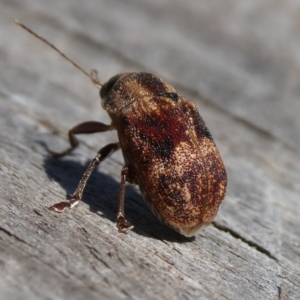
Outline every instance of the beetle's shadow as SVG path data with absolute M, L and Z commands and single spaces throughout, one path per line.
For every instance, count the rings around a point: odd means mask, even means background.
M 134 225 L 133 231 L 141 235 L 156 239 L 182 243 L 194 241 L 194 237 L 188 238 L 181 235 L 160 222 L 157 217 L 152 214 L 142 197 L 133 187 L 127 185 L 125 199 L 125 212 L 127 220 Z M 89 205 L 90 211 L 107 219 L 116 224 L 117 208 L 117 199 L 120 183 L 112 178 L 112 177 L 101 172 L 96 168 L 89 179 L 84 192 L 82 201 Z M 44 166 L 48 177 L 58 182 L 66 191 L 66 199 L 70 199 L 69 195 L 74 192 L 82 176 L 89 164 L 89 162 L 83 165 L 71 159 L 66 158 L 60 159 L 55 159 L 49 156 L 44 159 Z

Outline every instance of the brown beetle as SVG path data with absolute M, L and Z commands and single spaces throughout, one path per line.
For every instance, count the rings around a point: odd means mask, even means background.
M 86 122 L 78 125 L 69 131 L 70 148 L 61 153 L 51 153 L 57 157 L 66 155 L 79 145 L 75 135 L 108 131 L 116 129 L 118 133 L 119 141 L 101 148 L 84 174 L 71 200 L 55 204 L 49 208 L 61 213 L 65 208 L 71 208 L 77 205 L 81 199 L 84 188 L 91 173 L 98 164 L 120 148 L 126 161 L 121 173 L 121 183 L 118 198 L 118 205 L 117 226 L 120 232 L 126 232 L 133 227 L 125 218 L 124 207 L 124 194 L 126 181 L 131 183 L 138 184 L 145 200 L 154 214 L 162 221 L 175 230 L 186 236 L 192 236 L 201 225 L 211 222 L 216 215 L 226 192 L 227 178 L 225 167 L 211 135 L 199 113 L 195 104 L 181 95 L 171 86 L 152 74 L 146 73 L 127 73 L 116 75 L 103 85 L 98 81 L 95 75 L 89 74 L 77 65 L 46 40 L 33 32 L 17 20 L 16 23 L 44 41 L 92 79 L 94 83 L 100 87 L 101 104 L 111 117 L 112 122 L 109 126 L 99 122 Z

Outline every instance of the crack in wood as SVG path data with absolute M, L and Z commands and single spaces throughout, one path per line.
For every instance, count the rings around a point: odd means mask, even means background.
M 23 243 L 31 247 L 33 247 L 24 240 L 20 238 L 6 229 L 2 227 L 0 227 L 0 231 L 4 232 L 5 233 L 9 236 L 14 238 L 18 241 Z
M 245 243 L 249 246 L 256 249 L 259 252 L 265 255 L 271 259 L 277 262 L 279 261 L 270 251 L 266 249 L 262 246 L 256 243 L 245 238 L 241 235 L 232 229 L 226 226 L 215 223 L 217 222 L 212 222 L 212 225 L 216 228 L 224 232 L 226 232 L 230 234 L 232 236 L 237 239 L 239 239 Z
M 89 250 L 92 256 L 103 264 L 106 268 L 111 269 L 111 267 L 98 255 L 100 254 L 98 250 L 93 247 L 86 245 L 86 246 Z

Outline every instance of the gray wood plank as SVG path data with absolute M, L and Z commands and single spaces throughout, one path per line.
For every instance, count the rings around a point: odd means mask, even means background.
M 300 175 L 299 66 L 299 4 L 295 1 L 151 1 L 88 0 L 81 4 L 70 1 L 1 1 L 0 14 L 0 258 L 0 299 L 277 299 L 286 294 L 287 299 L 300 299 L 300 230 L 299 179 Z M 126 211 L 128 219 L 136 226 L 127 236 L 117 232 L 115 223 L 120 172 L 123 161 L 120 153 L 116 153 L 95 171 L 85 191 L 83 202 L 77 208 L 58 215 L 46 208 L 73 192 L 89 161 L 102 146 L 117 139 L 115 132 L 79 138 L 82 144 L 74 154 L 60 160 L 51 160 L 46 153 L 48 149 L 60 150 L 67 146 L 67 130 L 78 123 L 88 120 L 99 120 L 108 123 L 109 119 L 99 104 L 98 90 L 82 75 L 50 49 L 13 24 L 14 17 L 19 19 L 47 38 L 88 70 L 94 68 L 98 70 L 100 79 L 104 82 L 117 73 L 141 70 L 153 72 L 172 84 L 183 94 L 194 100 L 213 135 L 227 167 L 229 177 L 228 194 L 214 223 L 200 230 L 194 239 L 186 239 L 161 224 L 144 203 L 137 188 L 129 186 L 126 195 Z

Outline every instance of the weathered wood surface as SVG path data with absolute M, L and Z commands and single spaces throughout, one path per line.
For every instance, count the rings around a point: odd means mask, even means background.
M 280 298 L 300 299 L 300 117 L 300 55 L 300 4 L 296 1 L 225 0 L 221 1 L 154 1 L 88 0 L 78 4 L 74 1 L 1 0 L 0 5 L 0 124 L 0 299 L 276 299 Z M 107 160 L 93 175 L 87 187 L 83 201 L 77 208 L 60 215 L 48 211 L 47 207 L 73 192 L 89 161 L 100 147 L 117 139 L 113 133 L 82 137 L 81 147 L 72 155 L 58 161 L 48 158 L 46 149 L 60 150 L 67 146 L 67 129 L 82 121 L 93 120 L 110 121 L 100 106 L 97 89 L 82 75 L 50 49 L 11 22 L 17 17 L 47 38 L 86 68 L 99 70 L 100 79 L 105 81 L 115 74 L 126 71 L 145 70 L 159 75 L 196 102 L 214 137 L 227 167 L 229 178 L 228 193 L 214 224 L 203 229 L 191 240 L 181 237 L 164 226 L 150 212 L 136 189 L 128 187 L 126 206 L 127 217 L 136 227 L 127 235 L 118 233 L 115 226 L 117 192 L 122 159 L 120 152 Z

